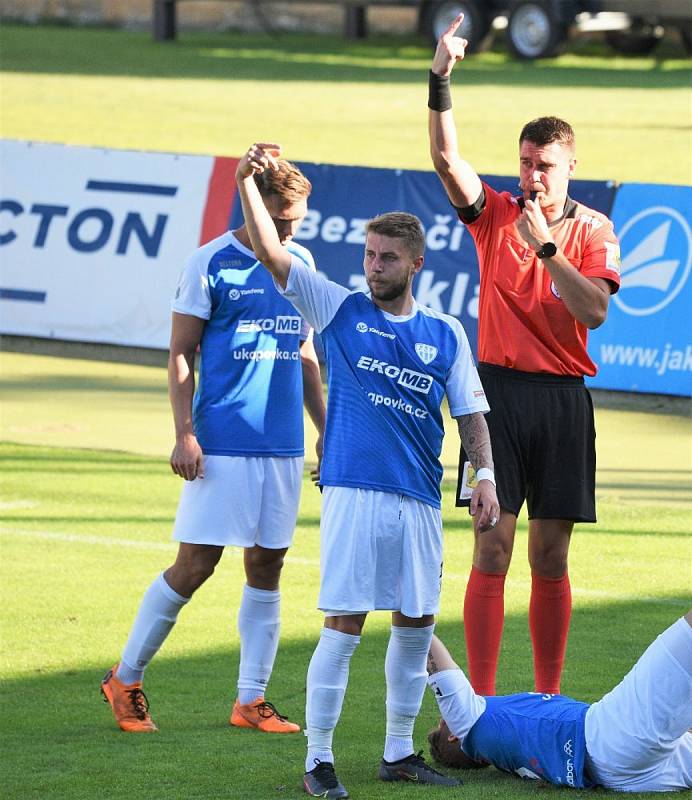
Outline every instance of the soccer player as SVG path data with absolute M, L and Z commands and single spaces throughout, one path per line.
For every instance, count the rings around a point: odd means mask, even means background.
M 567 188 L 576 166 L 574 133 L 568 123 L 553 117 L 542 117 L 526 124 L 519 137 L 519 197 L 496 193 L 459 154 L 449 86 L 453 65 L 464 57 L 467 41 L 453 35 L 464 17 L 460 14 L 439 40 L 430 71 L 429 132 L 432 161 L 451 202 L 474 239 L 479 257 L 480 279 L 478 346 L 480 375 L 491 407 L 487 420 L 497 465 L 497 483 L 501 514 L 497 527 L 482 534 L 476 525 L 473 563 L 464 601 L 464 623 L 471 683 L 478 694 L 493 695 L 504 619 L 504 581 L 510 565 L 518 514 L 526 499 L 529 518 L 528 556 L 532 574 L 529 622 L 534 658 L 535 689 L 540 692 L 559 693 L 571 613 L 568 553 L 574 522 L 595 522 L 595 433 L 592 402 L 582 377 L 597 372 L 586 350 L 587 332 L 605 321 L 611 293 L 619 288 L 619 245 L 607 217 L 570 199 Z
M 301 729 L 278 712 L 264 695 L 278 649 L 280 619 L 279 581 L 285 555 L 291 543 L 296 519 L 303 471 L 303 402 L 318 431 L 318 461 L 321 454 L 325 410 L 320 372 L 309 328 L 280 294 L 252 250 L 245 224 L 197 249 L 183 270 L 174 299 L 169 365 L 169 390 L 177 440 L 170 459 L 172 470 L 184 480 L 172 538 L 180 543 L 175 563 L 155 579 L 146 592 L 120 660 L 104 677 L 101 687 L 121 729 L 131 732 L 156 732 L 142 688 L 143 671 L 164 642 L 183 607 L 214 570 L 226 546 L 243 547 L 246 580 L 237 620 L 241 646 L 237 696 L 229 724 L 274 733 L 295 733 Z M 306 212 L 311 184 L 295 165 L 280 160 L 275 171 L 256 176 L 257 188 L 281 249 L 313 271 L 311 253 L 291 240 Z M 195 394 L 194 361 L 198 344 L 201 352 L 199 385 Z
M 392 610 L 392 625 L 385 663 L 387 691 L 385 748 L 378 775 L 382 780 L 453 786 L 459 783 L 431 769 L 413 747 L 413 728 L 425 688 L 425 665 L 439 603 L 442 562 L 440 499 L 441 466 L 439 460 L 444 429 L 440 406 L 445 396 L 479 480 L 469 507 L 481 530 L 495 525 L 499 508 L 495 491 L 491 448 L 484 413 L 488 408 L 464 331 L 457 319 L 417 305 L 411 291 L 413 277 L 423 266 L 424 232 L 418 218 L 398 211 L 376 217 L 367 224 L 364 266 L 369 292 L 353 291 L 324 279 L 282 248 L 252 176 L 277 168 L 278 144 L 255 144 L 240 161 L 236 176 L 252 246 L 280 289 L 322 337 L 328 366 L 328 413 L 320 481 L 324 489 L 321 522 L 321 582 L 318 606 L 325 614 L 325 624 L 308 669 L 306 714 L 308 745 L 304 788 L 311 797 L 344 798 L 349 795 L 335 775 L 332 736 L 338 721 L 347 684 L 350 659 L 356 649 L 367 614 L 375 609 Z
M 447 766 L 469 768 L 493 764 L 499 769 L 532 779 L 574 788 L 598 786 L 626 792 L 659 792 L 692 789 L 692 700 L 692 610 L 662 633 L 649 647 L 624 679 L 593 706 L 561 695 L 529 693 L 484 698 L 476 693 L 441 641 L 434 637 L 428 659 L 429 683 L 444 719 L 430 732 L 428 738 L 434 759 Z

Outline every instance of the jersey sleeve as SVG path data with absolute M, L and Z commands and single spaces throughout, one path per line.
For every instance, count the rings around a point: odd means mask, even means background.
M 327 327 L 346 298 L 351 293 L 349 289 L 327 279 L 307 266 L 304 261 L 292 254 L 291 259 L 291 266 L 285 290 L 277 285 L 277 289 L 299 312 L 308 323 L 319 333 Z
M 448 372 L 446 380 L 446 393 L 448 400 L 451 416 L 457 417 L 479 412 L 486 413 L 490 410 L 481 381 L 476 368 L 465 331 L 459 321 L 455 319 L 451 322 L 457 341 L 457 349 L 455 358 Z
M 211 315 L 211 295 L 209 290 L 208 271 L 208 263 L 206 259 L 200 252 L 196 252 L 190 258 L 181 272 L 172 304 L 172 311 L 208 320 Z
M 601 219 L 591 218 L 587 224 L 591 224 L 594 229 L 587 241 L 580 265 L 580 273 L 588 278 L 602 278 L 608 281 L 611 287 L 611 293 L 616 293 L 620 285 L 620 249 L 618 240 L 614 232 L 612 222 L 606 218 Z
M 517 218 L 519 211 L 516 199 L 506 192 L 500 194 L 483 181 L 481 194 L 473 207 L 467 209 L 475 208 L 475 212 L 467 222 L 457 208 L 460 220 L 466 225 L 474 240 L 479 258 L 479 269 L 483 272 L 485 265 L 484 254 L 496 245 L 496 231 Z
M 295 256 L 304 262 L 306 266 L 314 272 L 316 268 L 312 253 L 306 248 L 292 242 L 288 249 L 292 256 Z M 312 339 L 312 328 L 301 315 L 301 320 L 300 341 L 303 342 Z

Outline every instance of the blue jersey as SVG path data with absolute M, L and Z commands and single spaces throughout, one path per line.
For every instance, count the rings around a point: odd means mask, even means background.
M 439 459 L 444 431 L 441 405 L 446 394 L 452 417 L 489 410 L 463 328 L 455 318 L 415 305 L 407 316 L 395 316 L 382 311 L 363 291 L 352 292 L 310 271 L 298 259 L 293 258 L 285 294 L 321 336 L 328 365 L 328 398 L 326 436 L 320 474 L 322 484 L 405 494 L 439 508 L 442 468 Z
M 278 292 L 269 273 L 257 260 L 253 252 L 241 244 L 232 233 L 227 232 L 196 251 L 182 272 L 172 307 L 174 312 L 207 319 L 200 345 L 199 381 L 193 404 L 193 421 L 195 434 L 204 454 L 240 456 L 298 456 L 304 453 L 300 343 L 310 331 L 295 310 Z M 286 248 L 301 262 L 314 270 L 311 254 L 304 248 L 292 242 Z
M 579 788 L 587 788 L 595 785 L 584 772 L 586 753 L 585 730 L 585 717 L 589 705 L 560 695 L 523 693 L 505 696 L 486 696 L 486 708 L 470 729 L 463 741 L 462 749 L 471 758 L 478 761 L 487 761 L 504 771 L 516 773 L 522 777 L 543 780 L 553 784 Z

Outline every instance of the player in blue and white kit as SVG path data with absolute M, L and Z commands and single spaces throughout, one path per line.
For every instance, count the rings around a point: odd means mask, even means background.
M 444 430 L 441 406 L 445 396 L 479 480 L 470 503 L 482 529 L 496 524 L 499 508 L 495 491 L 491 447 L 483 414 L 489 410 L 464 331 L 457 319 L 417 305 L 411 291 L 413 276 L 423 267 L 424 232 L 417 217 L 395 211 L 368 222 L 364 266 L 369 292 L 351 291 L 313 272 L 281 246 L 251 176 L 275 169 L 278 145 L 255 144 L 240 161 L 236 176 L 252 246 L 287 297 L 321 335 L 328 367 L 328 412 L 320 481 L 324 488 L 321 524 L 321 585 L 318 605 L 325 614 L 325 625 L 308 669 L 306 718 L 308 743 L 304 788 L 312 797 L 345 798 L 349 794 L 335 776 L 332 740 L 347 684 L 350 659 L 358 643 L 367 613 L 377 609 L 392 610 L 392 626 L 385 664 L 387 691 L 387 735 L 379 775 L 382 780 L 454 786 L 459 783 L 431 769 L 414 751 L 412 734 L 425 686 L 425 663 L 438 609 L 442 564 L 440 454 Z
M 303 401 L 319 432 L 318 460 L 325 415 L 322 384 L 310 330 L 289 302 L 281 296 L 253 253 L 245 225 L 220 236 L 196 251 L 182 272 L 174 300 L 169 366 L 169 390 L 177 439 L 170 460 L 173 471 L 185 479 L 172 537 L 180 543 L 176 562 L 156 579 L 145 594 L 120 661 L 105 677 L 101 686 L 121 729 L 133 732 L 156 731 L 141 684 L 144 670 L 171 630 L 182 607 L 213 572 L 226 546 L 243 546 L 246 582 L 238 616 L 241 650 L 237 697 L 229 723 L 273 733 L 295 733 L 301 729 L 278 713 L 264 696 L 278 646 L 280 614 L 279 580 L 285 554 L 293 537 L 303 473 Z M 309 251 L 291 241 L 306 211 L 311 184 L 296 167 L 282 160 L 277 170 L 257 177 L 257 187 L 281 248 L 311 271 L 315 268 Z M 194 361 L 198 344 L 201 354 L 199 385 L 195 394 Z
M 692 789 L 692 670 L 692 610 L 657 637 L 619 685 L 592 706 L 561 695 L 532 693 L 483 697 L 476 693 L 441 641 L 434 636 L 428 660 L 429 683 L 444 719 L 428 736 L 433 758 L 446 766 L 468 768 L 490 764 L 525 778 L 576 788 L 600 786 L 622 792 L 670 791 Z

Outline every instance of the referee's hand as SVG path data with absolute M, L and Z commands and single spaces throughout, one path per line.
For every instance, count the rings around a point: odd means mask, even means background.
M 431 68 L 432 72 L 442 77 L 448 77 L 451 73 L 456 62 L 464 58 L 466 49 L 468 45 L 467 40 L 455 35 L 464 18 L 464 14 L 459 14 L 443 34 L 438 41 Z
M 489 480 L 480 480 L 473 491 L 469 507 L 469 513 L 475 520 L 478 531 L 483 532 L 491 530 L 496 526 L 500 516 L 500 508 L 496 493 L 496 488 L 493 482 Z

